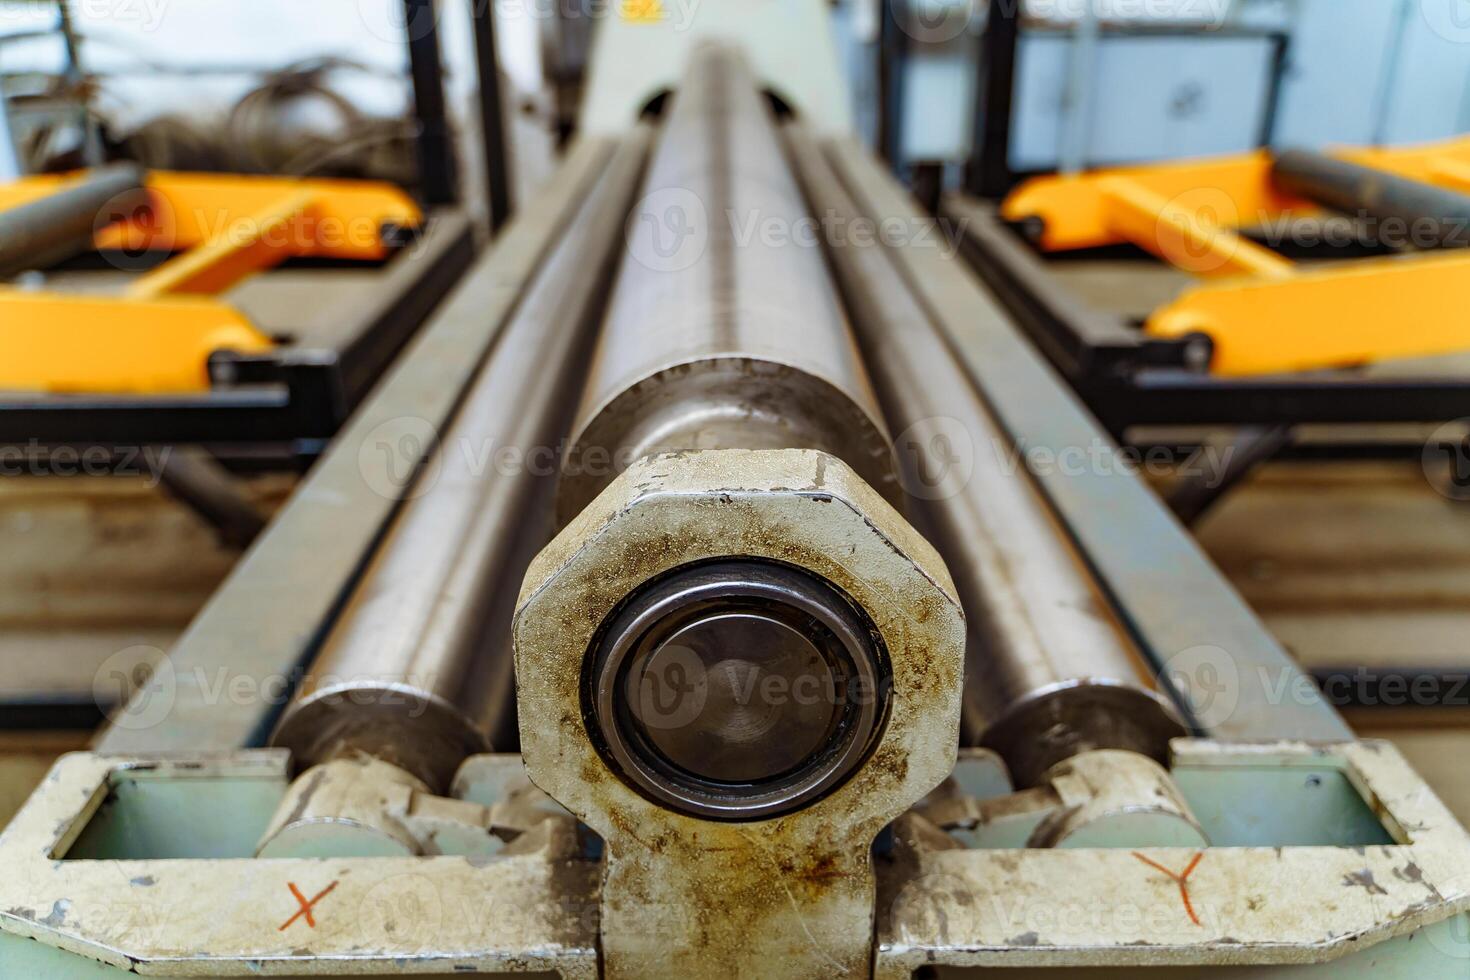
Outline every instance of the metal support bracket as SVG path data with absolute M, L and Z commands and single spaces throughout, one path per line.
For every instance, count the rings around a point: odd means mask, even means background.
M 1465 253 L 1359 261 L 1308 271 L 1243 235 L 1245 229 L 1269 228 L 1289 218 L 1320 215 L 1319 205 L 1285 192 L 1272 181 L 1272 157 L 1265 151 L 1238 157 L 1034 179 L 1019 188 L 1002 204 L 1001 217 L 1025 226 L 1044 250 L 1053 252 L 1131 243 L 1196 277 L 1221 280 L 1190 289 L 1146 318 L 1145 332 L 1155 338 L 1183 340 L 1202 335 L 1213 341 L 1212 373 L 1221 376 L 1246 376 L 1350 366 L 1383 359 L 1428 356 L 1465 350 L 1467 342 L 1460 315 L 1462 289 L 1470 279 L 1470 259 Z M 1470 186 L 1470 139 L 1427 146 L 1388 150 L 1340 150 L 1336 156 L 1383 172 L 1457 190 Z
M 210 390 L 209 357 L 222 350 L 245 356 L 272 351 L 275 342 L 218 295 L 248 277 L 294 257 L 379 262 L 390 255 L 384 229 L 419 227 L 424 216 L 404 193 L 385 184 L 154 172 L 147 177 L 145 199 L 125 196 L 97 214 L 94 245 L 127 268 L 149 253 L 182 253 L 136 279 L 121 296 L 85 296 L 0 288 L 0 316 L 7 325 L 0 351 L 0 389 L 76 393 L 196 393 Z M 75 177 L 33 177 L 0 188 L 0 210 L 30 203 L 64 189 Z

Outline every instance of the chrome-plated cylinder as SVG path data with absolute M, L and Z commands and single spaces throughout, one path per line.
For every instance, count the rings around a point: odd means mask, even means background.
M 738 51 L 715 45 L 699 48 L 673 100 L 662 137 L 628 228 L 628 243 L 571 443 L 559 493 L 558 518 L 565 525 L 629 464 L 653 453 L 713 449 L 821 449 L 841 458 L 878 491 L 897 500 L 892 458 L 877 404 L 827 269 L 807 211 L 780 144 L 773 113 Z
M 915 497 L 910 510 L 950 566 L 970 627 L 962 738 L 1000 752 L 1021 785 L 1036 785 L 1055 763 L 1094 749 L 1125 749 L 1164 759 L 1169 738 L 1185 733 L 1175 707 L 1156 690 L 1144 661 L 1121 628 L 1047 504 L 894 262 L 876 238 L 852 233 L 833 241 L 829 250 L 860 341 L 897 438 L 896 453 L 905 488 Z M 851 230 L 864 217 L 805 127 L 788 125 L 788 143 L 813 208 Z
M 568 392 L 578 385 L 613 267 L 621 232 L 647 153 L 651 132 L 642 126 L 614 154 L 605 172 L 504 329 L 448 431 L 443 434 L 406 502 L 276 730 L 272 744 L 291 748 L 298 771 L 349 753 L 364 753 L 395 764 L 441 792 L 465 756 L 489 749 L 488 732 L 509 727 L 514 707 L 513 663 L 509 628 L 515 598 L 527 565 L 553 532 L 550 502 L 557 469 L 554 449 L 569 425 Z

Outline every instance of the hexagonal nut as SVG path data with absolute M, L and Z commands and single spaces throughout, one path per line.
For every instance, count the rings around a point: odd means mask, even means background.
M 676 837 L 699 826 L 711 837 L 710 822 L 664 809 L 631 789 L 603 759 L 586 728 L 583 707 L 583 663 L 603 622 L 635 589 L 674 569 L 719 557 L 753 557 L 802 568 L 832 583 L 865 610 L 886 646 L 893 677 L 888 719 L 866 763 L 831 793 L 794 815 L 744 825 L 748 829 L 781 824 L 788 840 L 791 824 L 819 828 L 828 840 L 873 835 L 940 783 L 953 770 L 957 753 L 965 638 L 963 613 L 948 571 L 938 553 L 899 513 L 836 457 L 808 450 L 698 452 L 650 457 L 632 466 L 561 532 L 530 566 L 519 601 L 514 630 L 522 751 L 527 771 L 535 784 L 605 837 L 673 831 Z

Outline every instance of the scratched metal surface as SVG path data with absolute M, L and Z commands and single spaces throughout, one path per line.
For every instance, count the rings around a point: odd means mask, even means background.
M 77 754 L 63 760 L 0 840 L 0 967 L 0 975 L 10 980 L 5 957 L 11 938 L 29 939 L 133 973 L 156 976 L 381 975 L 388 973 L 560 973 L 563 977 L 589 980 L 597 975 L 595 908 L 597 867 L 581 859 L 576 833 L 562 823 L 503 857 L 309 860 L 51 860 L 65 853 L 107 796 L 111 779 L 230 782 L 260 781 L 283 787 L 287 776 L 285 753 L 256 751 L 225 758 L 183 758 L 158 764 Z
M 880 865 L 879 946 L 875 975 L 881 980 L 897 980 L 926 965 L 1037 968 L 1110 967 L 1275 966 L 1334 963 L 1319 975 L 1337 978 L 1376 964 L 1385 976 L 1451 976 L 1463 968 L 1462 947 L 1420 943 L 1431 952 L 1418 973 L 1393 971 L 1414 958 L 1401 947 L 1386 947 L 1393 939 L 1435 925 L 1470 908 L 1470 845 L 1458 823 L 1387 743 L 1353 743 L 1333 752 L 1302 743 L 1239 745 L 1192 740 L 1175 743 L 1176 757 L 1185 766 L 1256 768 L 1339 766 L 1358 787 L 1397 844 L 1366 847 L 1247 847 L 1196 849 L 1013 851 L 968 851 L 911 816 L 898 823 L 894 857 Z M 1227 976 L 1273 976 L 1275 971 L 1242 971 Z
M 759 964 L 781 962 L 780 976 L 806 980 L 863 973 L 870 955 L 871 843 L 883 827 L 933 788 L 953 769 L 958 739 L 964 625 L 951 580 L 937 553 L 861 478 L 835 458 L 806 450 L 748 451 L 730 450 L 660 456 L 637 462 L 558 535 L 530 567 L 517 611 L 515 644 L 522 744 L 528 775 L 542 790 L 593 828 L 607 843 L 607 869 L 600 901 L 606 977 L 763 976 Z M 741 823 L 703 820 L 655 806 L 625 783 L 593 745 L 581 716 L 582 658 L 596 628 L 623 597 L 672 568 L 726 554 L 773 559 L 810 570 L 835 585 L 869 614 L 889 653 L 894 693 L 885 727 L 864 768 L 817 803 L 781 818 Z

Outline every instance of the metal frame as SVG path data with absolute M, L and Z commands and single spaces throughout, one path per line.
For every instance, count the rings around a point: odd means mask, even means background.
M 486 200 L 491 235 L 497 233 L 511 214 L 509 161 L 507 151 L 507 139 L 500 83 L 495 24 L 495 3 L 490 0 L 471 0 L 471 14 L 473 18 L 479 87 L 479 103 L 486 186 Z
M 398 352 L 470 265 L 475 250 L 469 222 L 462 213 L 450 210 L 432 215 L 416 242 L 395 254 L 373 299 L 355 314 L 361 326 L 352 332 L 353 342 L 338 350 L 314 350 L 285 347 L 252 356 L 217 355 L 210 364 L 215 388 L 208 392 L 163 396 L 85 395 L 27 395 L 0 400 L 0 444 L 55 446 L 137 446 L 189 443 L 217 445 L 277 444 L 292 455 L 314 456 L 333 435 Z
M 903 0 L 880 0 L 878 47 L 878 89 L 879 99 L 876 140 L 878 154 L 894 169 L 902 165 L 902 108 L 909 47 L 909 40 L 897 21 L 898 14 L 896 5 Z
M 72 755 L 61 759 L 0 840 L 7 873 L 0 883 L 0 969 L 6 976 L 327 975 L 551 972 L 591 980 L 603 972 L 601 861 L 566 814 L 499 811 L 516 823 L 510 847 L 447 835 L 443 854 L 429 857 L 251 858 L 251 848 L 272 807 L 287 791 L 289 760 L 283 751 L 251 751 L 216 755 Z M 1389 743 L 1239 743 L 1181 739 L 1173 744 L 1174 771 L 1191 774 L 1201 804 L 1250 812 L 1231 847 L 1133 849 L 1127 846 L 1051 849 L 971 847 L 912 814 L 900 817 L 876 859 L 877 893 L 872 975 L 880 980 L 903 980 L 936 968 L 1024 968 L 1046 978 L 1081 968 L 1148 969 L 1161 977 L 1198 977 L 1212 970 L 1238 977 L 1450 976 L 1464 961 L 1454 919 L 1470 910 L 1470 849 L 1460 825 Z M 481 755 L 461 769 L 459 798 L 485 807 L 509 802 L 519 758 Z M 987 794 L 1006 791 L 984 754 L 968 752 L 960 762 Z M 1368 812 L 1387 840 L 1371 844 L 1342 826 Z M 1284 798 L 1318 819 L 1293 821 L 1274 812 Z M 788 916 L 802 940 L 817 945 L 808 920 Z
M 978 78 L 975 93 L 974 147 L 966 174 L 966 185 L 973 193 L 987 197 L 1000 197 L 1015 183 L 1010 162 L 1013 125 L 1015 78 L 1019 44 L 1022 0 L 996 0 L 989 4 L 988 19 L 977 61 Z
M 998 213 L 993 204 L 951 196 L 944 203 L 945 217 L 964 226 L 963 252 L 1032 341 L 1071 384 L 1108 429 L 1117 436 L 1139 425 L 1255 425 L 1326 423 L 1440 422 L 1464 416 L 1470 405 L 1470 378 L 1438 377 L 1369 378 L 1350 372 L 1323 372 L 1286 376 L 1216 377 L 1205 373 L 1210 351 L 1205 338 L 1166 339 L 1147 336 L 1120 317 L 1082 306 L 1051 274 L 1046 263 Z
M 1017 64 L 1021 34 L 1022 0 L 990 3 L 987 25 L 976 58 L 977 77 L 972 155 L 965 172 L 965 189 L 971 194 L 988 200 L 1003 197 L 1022 180 L 1035 174 L 1013 170 L 1011 162 Z M 1290 55 L 1290 36 L 1286 32 L 1230 27 L 1211 32 L 1217 35 L 1267 37 L 1276 41 L 1259 138 L 1261 145 L 1270 145 L 1274 139 L 1281 94 Z M 1102 31 L 1101 40 L 1118 36 L 1163 38 L 1181 36 L 1179 28 L 1138 26 Z
M 420 175 L 420 198 L 428 206 L 443 206 L 462 202 L 462 180 L 446 98 L 439 21 L 442 0 L 402 0 L 415 110 L 420 129 L 416 142 Z M 472 0 L 469 7 L 473 25 L 479 94 L 479 111 L 489 232 L 496 235 L 511 214 L 510 171 L 507 132 L 500 85 L 493 0 Z
M 260 355 L 277 347 L 272 338 L 219 296 L 245 279 L 296 258 L 381 262 L 421 227 L 422 211 L 399 189 L 385 184 L 139 171 L 126 167 L 88 173 L 79 179 L 34 177 L 0 188 L 4 218 L 36 237 L 33 253 L 6 260 L 6 269 L 47 268 L 61 256 L 97 249 L 119 267 L 139 270 L 119 296 L 96 296 L 66 292 L 0 289 L 0 317 L 7 325 L 5 361 L 0 362 L 0 388 L 53 393 L 186 394 L 210 390 L 209 357 L 218 350 Z M 59 257 L 47 243 L 57 233 L 67 236 Z M 155 266 L 159 252 L 169 257 Z
M 1047 253 L 1132 244 L 1202 282 L 1149 313 L 1142 328 L 1147 335 L 1168 339 L 1208 338 L 1210 371 L 1219 376 L 1273 375 L 1464 351 L 1468 342 L 1458 325 L 1459 289 L 1470 269 L 1460 228 L 1470 217 L 1470 141 L 1452 141 L 1391 150 L 1337 150 L 1330 156 L 1296 150 L 1093 171 L 1083 175 L 1047 176 L 1028 181 L 1005 199 L 999 217 L 1022 225 L 1028 238 Z M 1322 215 L 1324 204 L 1348 215 L 1402 223 L 1406 229 L 1434 220 L 1438 253 L 1321 267 L 1300 265 L 1272 248 L 1247 238 L 1247 230 Z

